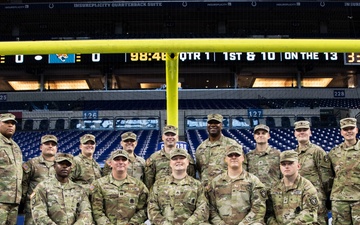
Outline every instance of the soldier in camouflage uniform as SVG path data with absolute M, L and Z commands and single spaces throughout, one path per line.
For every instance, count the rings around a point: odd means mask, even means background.
M 210 206 L 210 224 L 219 225 L 257 224 L 258 225 L 265 224 L 264 219 L 266 208 L 267 191 L 264 184 L 254 175 L 244 170 L 242 166 L 244 159 L 243 150 L 237 145 L 229 146 L 226 152 L 225 161 L 227 165 L 227 173 L 223 173 L 213 179 L 207 189 Z
M 210 181 L 215 177 L 223 172 L 227 170 L 227 166 L 224 160 L 226 153 L 226 147 L 232 145 L 238 145 L 242 148 L 235 140 L 224 136 L 221 131 L 223 126 L 223 116 L 219 114 L 209 114 L 207 121 L 207 129 L 209 136 L 209 138 L 202 142 L 198 147 L 195 154 L 196 158 L 196 162 L 197 170 L 199 173 L 200 179 L 204 186 L 207 186 Z M 246 158 L 243 163 L 246 164 Z
M 137 136 L 135 133 L 131 132 L 126 132 L 121 135 L 121 139 L 120 146 L 121 144 L 123 150 L 127 151 L 129 154 L 130 159 L 131 163 L 128 168 L 128 172 L 127 170 L 128 175 L 129 175 L 138 179 L 141 181 L 144 181 L 145 159 L 135 154 L 135 149 L 137 145 Z M 104 171 L 105 175 L 109 174 L 111 170 L 111 167 L 106 163 L 104 167 Z
M 170 167 L 172 171 L 171 175 L 163 177 L 157 180 L 153 186 L 150 195 L 148 203 L 148 213 L 149 219 L 153 225 L 192 225 L 207 224 L 209 214 L 208 203 L 204 193 L 204 190 L 200 182 L 186 173 L 189 162 L 189 155 L 185 149 L 175 148 L 170 153 Z
M 130 163 L 130 158 L 127 152 L 123 150 L 116 150 L 110 155 L 111 174 L 94 181 L 90 188 L 91 194 L 91 201 L 94 219 L 97 225 L 109 224 L 124 225 L 136 225 L 143 224 L 147 218 L 146 211 L 148 192 L 148 190 L 144 184 L 139 180 L 128 175 L 127 170 Z
M 24 204 L 25 218 L 25 225 L 30 225 L 34 224 L 31 213 L 30 202 L 30 196 L 37 185 L 42 181 L 51 177 L 54 177 L 55 173 L 54 166 L 55 155 L 58 149 L 58 140 L 56 136 L 52 135 L 45 135 L 41 137 L 41 142 L 40 147 L 41 155 L 37 157 L 31 159 L 23 164 L 23 177 L 22 186 L 23 190 L 22 195 L 22 204 Z
M 163 127 L 163 132 L 162 139 L 164 143 L 164 148 L 154 153 L 146 160 L 145 175 L 145 182 L 144 182 L 149 189 L 151 188 L 155 181 L 162 177 L 171 175 L 171 168 L 169 167 L 170 157 L 170 152 L 176 148 L 176 144 L 178 140 L 177 128 L 171 125 Z M 187 169 L 187 174 L 195 178 L 195 162 L 189 154 L 189 161 L 190 163 Z
M 80 147 L 81 153 L 74 157 L 74 165 L 70 177 L 72 181 L 82 186 L 86 190 L 88 191 L 91 183 L 95 180 L 101 178 L 101 169 L 99 165 L 93 157 L 96 146 L 95 136 L 91 134 L 84 134 L 80 139 L 80 144 L 79 149 Z
M 93 221 L 91 211 L 91 206 L 87 195 L 84 189 L 79 185 L 71 181 L 69 178 L 73 162 L 73 157 L 71 154 L 63 153 L 58 153 L 55 157 L 55 162 L 54 166 L 56 175 L 39 183 L 30 197 L 31 209 L 34 223 L 38 225 L 52 224 L 71 225 L 75 224 L 84 225 L 92 225 Z
M 331 194 L 333 225 L 360 225 L 360 141 L 355 137 L 358 133 L 357 122 L 356 118 L 345 118 L 340 121 L 341 134 L 344 138 L 344 142 L 329 151 L 329 156 L 335 175 Z
M 313 224 L 318 224 L 317 219 L 319 204 L 319 200 L 317 196 L 317 191 L 311 182 L 299 174 L 300 165 L 298 162 L 298 153 L 292 149 L 281 153 L 280 156 L 280 168 L 283 178 L 271 188 L 269 199 L 272 204 L 274 214 L 268 219 L 267 224 L 274 225 L 290 224 L 294 225 Z
M 17 216 L 22 193 L 22 178 L 23 174 L 22 167 L 22 153 L 19 146 L 17 144 L 12 138 L 16 130 L 16 124 L 17 122 L 14 115 L 10 113 L 0 114 L 0 174 L 1 178 L 0 183 L 0 225 L 16 224 Z
M 276 149 L 269 146 L 268 141 L 270 138 L 270 129 L 267 125 L 259 124 L 254 129 L 254 139 L 256 143 L 256 148 L 252 150 L 246 154 L 247 164 L 247 168 L 248 172 L 253 174 L 258 177 L 265 186 L 270 188 L 274 183 L 278 182 L 281 178 L 281 173 L 279 169 L 280 157 L 280 151 Z
M 294 123 L 295 129 L 294 134 L 298 142 L 298 147 L 294 150 L 299 154 L 298 157 L 299 163 L 301 166 L 299 172 L 301 176 L 309 180 L 315 187 L 317 189 L 319 201 L 318 220 L 319 224 L 327 224 L 328 218 L 327 210 L 326 206 L 327 196 L 329 196 L 330 186 L 333 176 L 331 168 L 330 161 L 325 151 L 321 147 L 310 142 L 311 131 L 310 128 L 310 123 L 307 121 L 298 121 Z

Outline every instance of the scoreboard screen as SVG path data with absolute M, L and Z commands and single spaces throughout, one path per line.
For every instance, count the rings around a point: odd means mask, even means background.
M 331 62 L 340 62 L 346 65 L 359 65 L 360 60 L 359 53 L 347 53 L 325 52 L 253 52 L 222 52 L 218 53 L 210 52 L 183 52 L 179 54 L 179 62 L 246 62 L 250 63 L 255 62 L 283 62 L 308 61 Z M 40 65 L 53 64 L 81 64 L 104 63 L 120 63 L 145 62 L 149 63 L 156 62 L 164 62 L 166 59 L 166 53 L 157 52 L 153 53 L 129 53 L 107 54 L 94 53 L 90 54 L 65 54 L 33 55 L 4 55 L 0 56 L 0 65 L 38 64 Z

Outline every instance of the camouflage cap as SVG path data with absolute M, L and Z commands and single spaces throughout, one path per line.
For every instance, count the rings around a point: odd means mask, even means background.
M 123 150 L 119 149 L 121 150 L 116 150 L 112 152 L 110 156 L 110 160 L 112 160 L 117 157 L 121 156 L 129 160 L 129 154 L 124 150 Z
M 261 124 L 257 125 L 254 129 L 254 133 L 258 130 L 264 130 L 268 132 L 270 131 L 270 129 L 267 125 Z
M 280 162 L 289 161 L 293 162 L 298 161 L 298 153 L 296 151 L 292 150 L 288 150 L 281 152 L 280 157 Z
M 176 156 L 183 156 L 187 158 L 188 156 L 188 154 L 186 150 L 181 148 L 178 148 L 171 150 L 170 154 L 170 158 L 172 158 Z
M 175 126 L 171 125 L 168 125 L 164 127 L 163 130 L 163 134 L 170 133 L 172 133 L 176 135 L 177 134 L 177 130 L 178 130 Z
M 84 144 L 88 141 L 94 141 L 92 142 L 96 143 L 95 138 L 95 136 L 91 134 L 86 134 L 80 137 L 80 143 L 83 144 Z
M 58 140 L 56 136 L 52 135 L 45 135 L 41 137 L 41 144 L 52 141 L 56 143 L 57 144 L 58 144 Z
M 15 115 L 14 115 L 10 113 L 3 113 L 5 114 L 0 114 L 0 121 L 4 122 L 7 121 L 15 121 L 13 122 L 17 123 Z
M 122 134 L 121 135 L 121 141 L 130 140 L 135 140 L 136 142 L 137 138 L 137 135 L 135 133 L 131 132 L 126 132 Z
M 73 166 L 73 157 L 74 159 L 73 155 L 66 153 L 57 153 L 55 156 L 55 162 L 58 162 L 67 161 L 71 163 Z
M 298 121 L 294 123 L 295 129 L 294 127 L 295 131 L 297 129 L 310 129 L 310 122 L 308 121 L 302 120 L 304 121 Z
M 207 122 L 208 122 L 213 120 L 218 122 L 221 123 L 223 122 L 223 116 L 219 114 L 209 114 L 207 117 Z
M 348 127 L 357 127 L 357 119 L 355 118 L 344 118 L 340 120 L 340 128 L 342 129 Z
M 226 156 L 227 156 L 234 153 L 241 155 L 242 155 L 243 152 L 242 147 L 243 146 L 237 145 L 229 145 L 231 146 L 227 146 L 226 151 Z

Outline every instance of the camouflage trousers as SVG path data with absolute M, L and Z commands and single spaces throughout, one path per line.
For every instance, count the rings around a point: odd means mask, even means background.
M 18 210 L 19 205 L 17 204 L 5 203 L 0 203 L 0 225 L 16 225 L 17 222 Z
M 321 200 L 323 201 L 319 201 L 318 218 L 318 223 L 322 225 L 326 225 L 328 222 L 328 211 L 326 207 L 326 200 Z
M 332 225 L 360 225 L 360 201 L 332 201 Z

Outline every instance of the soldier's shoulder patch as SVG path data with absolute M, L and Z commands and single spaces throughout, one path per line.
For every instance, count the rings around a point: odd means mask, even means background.
M 266 190 L 262 189 L 264 190 L 260 190 L 260 195 L 264 198 L 266 198 L 267 194 Z
M 22 166 L 22 167 L 24 171 L 25 172 L 29 172 L 30 170 L 30 168 L 27 163 L 23 163 Z
M 96 188 L 95 187 L 92 183 L 89 188 L 91 192 L 92 191 Z
M 318 199 L 316 197 L 312 196 L 310 198 L 310 203 L 315 206 L 319 205 L 318 204 Z

